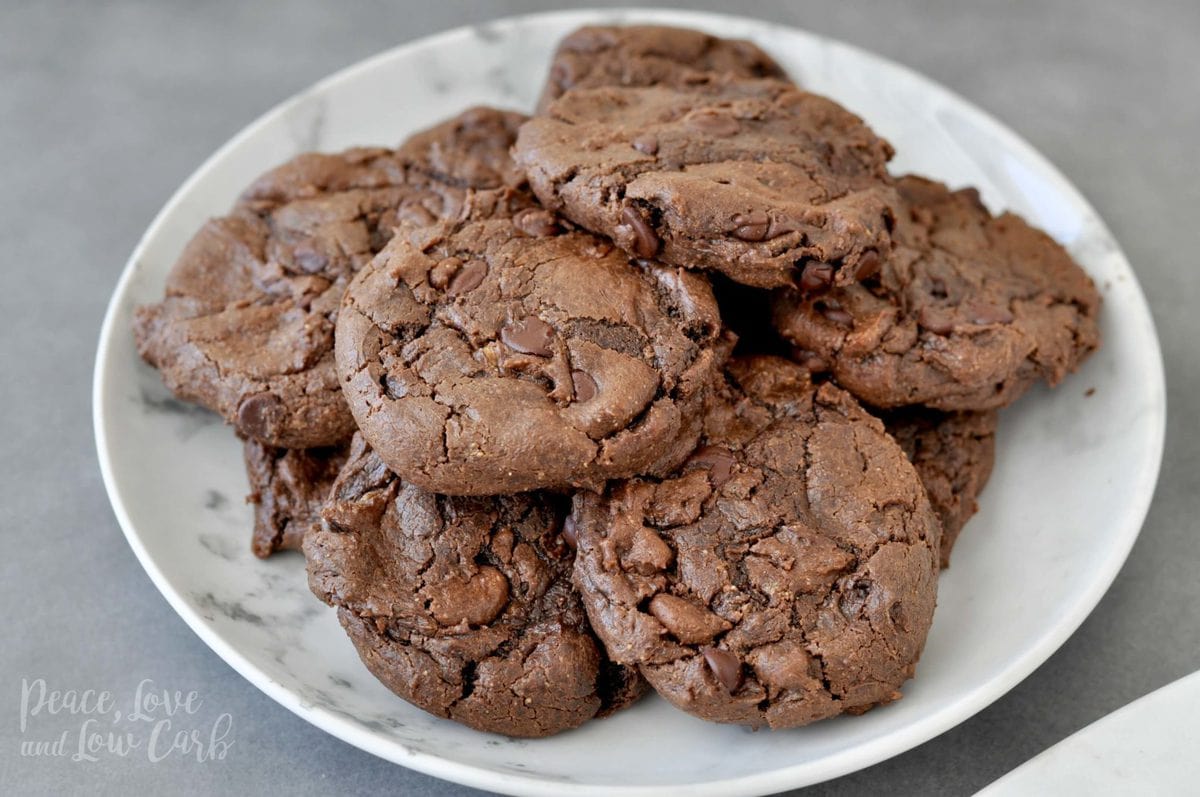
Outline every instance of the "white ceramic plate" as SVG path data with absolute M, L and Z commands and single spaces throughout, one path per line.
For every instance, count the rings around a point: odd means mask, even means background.
M 1195 716 L 1200 704 L 1200 672 L 1196 672 L 1141 698 L 1097 721 L 1050 748 L 979 792 L 977 797 L 1021 797 L 1032 794 L 1052 794 L 1058 797 L 1089 797 L 1100 794 L 1142 794 L 1179 795 L 1194 794 L 1200 781 L 1200 724 Z
M 101 335 L 95 374 L 95 424 L 101 468 L 117 517 L 144 568 L 176 611 L 231 666 L 284 706 L 333 734 L 386 759 L 447 779 L 499 791 L 557 795 L 688 787 L 696 794 L 762 793 L 808 784 L 856 770 L 913 747 L 977 712 L 1029 674 L 1077 628 L 1111 582 L 1138 533 L 1157 479 L 1165 422 L 1163 373 L 1153 322 L 1129 265 L 1094 210 L 1054 168 L 1016 135 L 956 95 L 901 66 L 849 46 L 776 25 L 710 14 L 641 11 L 556 13 L 514 19 L 426 38 L 344 70 L 276 108 L 242 131 L 192 175 L 158 215 L 131 257 L 112 300 Z M 430 717 L 396 699 L 366 673 L 330 613 L 307 592 L 302 564 L 294 554 L 259 562 L 249 552 L 250 512 L 241 501 L 246 489 L 238 442 L 215 417 L 172 401 L 154 372 L 137 359 L 129 330 L 133 306 L 159 299 L 167 269 L 206 216 L 223 213 L 251 177 L 305 149 L 337 150 L 354 144 L 387 144 L 477 102 L 530 109 L 557 39 L 580 23 L 653 21 L 755 39 L 809 89 L 832 96 L 863 116 L 898 148 L 895 170 L 917 170 L 957 185 L 974 184 L 993 209 L 1012 208 L 1048 230 L 1090 271 L 1104 291 L 1103 349 L 1058 391 L 1037 390 L 1004 415 L 993 480 L 941 583 L 940 606 L 919 671 L 900 702 L 857 718 L 843 718 L 788 732 L 752 732 L 697 721 L 652 698 L 618 716 L 548 740 L 525 741 L 485 735 Z

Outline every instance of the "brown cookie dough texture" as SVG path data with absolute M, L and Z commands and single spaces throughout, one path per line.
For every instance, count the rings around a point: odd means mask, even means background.
M 280 550 L 299 550 L 305 535 L 320 523 L 321 512 L 335 478 L 346 459 L 345 446 L 307 449 L 286 449 L 269 446 L 254 440 L 246 439 L 243 450 L 250 489 L 247 501 L 253 505 L 255 516 L 251 549 L 257 557 L 265 558 Z
M 357 148 L 336 154 L 305 153 L 260 177 L 244 193 L 228 216 L 210 220 L 192 239 L 168 275 L 164 301 L 136 309 L 135 334 L 140 354 L 160 371 L 165 383 L 178 396 L 218 412 L 243 435 L 279 447 L 303 448 L 344 443 L 355 428 L 340 392 L 332 357 L 335 318 L 345 284 L 385 244 L 399 220 L 422 224 L 462 214 L 464 205 L 485 201 L 496 206 L 527 202 L 507 188 L 518 179 L 508 155 L 521 115 L 487 109 L 475 109 L 414 137 L 399 149 Z M 467 189 L 493 189 L 481 194 Z
M 578 549 L 574 576 L 594 627 L 614 661 L 638 665 L 652 687 L 679 708 L 708 720 L 778 728 L 792 727 L 898 699 L 900 685 L 912 676 L 931 622 L 936 598 L 940 526 L 912 466 L 879 421 L 865 412 L 849 394 L 829 384 L 814 388 L 805 369 L 780 358 L 756 357 L 731 361 L 728 385 L 707 415 L 702 447 L 674 476 L 661 480 L 638 479 L 611 485 L 605 494 L 580 493 L 571 519 Z
M 948 567 L 953 546 L 966 523 L 978 510 L 977 499 L 986 485 L 993 469 L 998 413 L 994 411 L 945 413 L 914 407 L 887 413 L 883 418 L 886 429 L 893 436 L 913 465 L 942 524 L 940 554 L 941 568 Z
M 537 208 L 511 218 L 475 219 L 426 227 L 402 226 L 386 249 L 358 275 L 347 292 L 336 330 L 337 363 L 349 405 L 364 436 L 398 476 L 426 490 L 451 495 L 493 495 L 534 489 L 601 485 L 606 479 L 671 470 L 691 452 L 698 437 L 702 404 L 718 376 L 727 348 L 720 343 L 720 317 L 710 288 L 703 276 L 649 262 L 633 262 L 607 242 L 582 232 L 565 231 L 552 215 Z
M 595 88 L 605 86 L 643 86 L 664 85 L 685 88 L 710 81 L 714 75 L 731 75 L 744 78 L 787 78 L 786 72 L 769 56 L 750 41 L 719 38 L 699 31 L 665 26 L 585 26 L 571 33 L 560 42 L 551 63 L 548 80 L 538 104 L 539 112 L 568 90 L 575 88 Z
M 722 271 L 734 280 L 761 288 L 798 284 L 808 290 L 852 282 L 875 271 L 890 247 L 889 228 L 896 198 L 885 166 L 893 150 L 858 118 L 830 100 L 803 91 L 784 81 L 720 79 L 685 90 L 665 86 L 571 90 L 521 128 L 514 153 L 541 203 L 585 228 L 608 236 L 632 254 L 683 267 Z
M 1039 379 L 1055 385 L 1098 347 L 1100 298 L 1091 279 L 1053 239 L 1010 212 L 993 218 L 972 188 L 952 192 L 940 183 L 911 176 L 897 182 L 903 202 L 893 235 L 894 250 L 876 278 L 817 296 L 783 291 L 775 302 L 774 322 L 780 333 L 803 352 L 825 362 L 840 385 L 868 403 L 882 407 L 922 404 L 945 410 L 981 410 L 1002 407 L 1014 401 Z
M 572 551 L 561 538 L 563 500 L 539 493 L 484 498 L 446 497 L 426 492 L 395 477 L 359 436 L 354 437 L 349 461 L 336 481 L 325 514 L 327 528 L 308 535 L 304 544 L 312 592 L 333 607 L 368 669 L 396 694 L 429 712 L 481 730 L 523 737 L 544 736 L 563 731 L 635 701 L 643 689 L 635 671 L 609 663 L 588 627 L 585 613 L 570 582 Z

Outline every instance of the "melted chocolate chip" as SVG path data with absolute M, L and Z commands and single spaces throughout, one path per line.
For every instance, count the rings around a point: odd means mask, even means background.
M 633 235 L 633 253 L 640 258 L 651 258 L 657 253 L 661 242 L 656 232 L 633 205 L 626 205 L 622 211 L 622 221 L 631 231 Z
M 594 379 L 586 372 L 579 370 L 573 370 L 571 374 L 574 386 L 574 394 L 576 403 L 585 403 L 594 398 L 598 391 L 598 387 Z
M 882 260 L 877 251 L 873 250 L 867 250 L 860 258 L 856 268 L 855 275 L 857 279 L 862 280 L 877 274 L 881 266 Z
M 644 154 L 652 156 L 657 153 L 659 146 L 657 137 L 649 132 L 636 137 L 631 141 L 631 145 L 635 149 Z
M 427 226 L 437 222 L 437 216 L 427 208 L 422 205 L 414 203 L 411 203 L 401 208 L 398 212 L 398 217 L 402 220 L 409 221 L 422 226 Z
M 953 313 L 950 311 L 927 305 L 920 308 L 918 315 L 918 322 L 920 326 L 936 334 L 942 335 L 949 334 L 954 328 Z
M 256 393 L 244 399 L 238 407 L 236 428 L 244 434 L 255 439 L 269 438 L 271 431 L 281 420 L 285 412 L 282 402 L 276 395 L 269 393 Z
M 872 582 L 864 579 L 853 583 L 840 598 L 839 605 L 840 611 L 846 618 L 852 620 L 858 617 L 865 607 L 873 586 Z
M 735 692 L 741 684 L 743 676 L 741 662 L 733 654 L 721 649 L 709 646 L 705 646 L 700 648 L 706 663 L 720 683 L 731 693 Z
M 828 370 L 828 363 L 816 353 L 805 349 L 794 349 L 792 353 L 792 359 L 812 373 L 820 373 Z
M 573 550 L 577 549 L 578 545 L 576 527 L 576 520 L 574 514 L 570 514 L 564 519 L 561 531 L 562 540 Z
M 448 295 L 455 296 L 466 293 L 475 289 L 482 283 L 488 272 L 488 264 L 481 260 L 471 260 L 464 264 L 450 280 L 446 290 Z
M 729 137 L 739 133 L 740 127 L 738 120 L 726 114 L 719 113 L 709 110 L 703 110 L 686 116 L 685 123 L 693 129 L 717 137 Z
M 827 289 L 833 283 L 834 270 L 831 264 L 811 262 L 803 268 L 799 283 L 802 290 L 809 292 L 815 292 Z
M 430 269 L 428 279 L 431 286 L 438 289 L 444 289 L 462 266 L 463 261 L 457 257 L 450 257 L 442 259 L 438 262 Z
M 708 469 L 710 481 L 714 487 L 720 487 L 730 479 L 736 461 L 731 452 L 724 448 L 713 446 L 707 446 L 700 449 L 690 458 L 689 462 Z
M 309 246 L 302 246 L 296 248 L 294 252 L 294 262 L 296 266 L 305 272 L 311 274 L 320 272 L 329 266 L 329 258 L 324 254 Z
M 549 357 L 552 353 L 551 346 L 555 336 L 555 331 L 549 324 L 534 316 L 530 316 L 520 321 L 512 322 L 504 326 L 500 332 L 501 341 L 510 348 L 523 353 L 544 357 Z
M 513 218 L 514 225 L 522 232 L 531 237 L 545 237 L 557 234 L 561 229 L 554 214 L 547 210 L 540 208 L 526 208 L 517 213 Z
M 979 325 L 1004 324 L 1011 323 L 1014 319 L 1013 314 L 1006 308 L 993 304 L 981 302 L 969 302 L 964 305 L 964 309 L 972 324 Z
M 839 307 L 834 306 L 825 305 L 819 308 L 825 317 L 830 321 L 841 326 L 848 327 L 853 327 L 853 318 L 849 313 Z
M 731 233 L 737 238 L 744 241 L 753 242 L 762 241 L 766 239 L 770 225 L 770 217 L 760 209 L 746 214 L 736 214 L 733 219 L 734 228 Z

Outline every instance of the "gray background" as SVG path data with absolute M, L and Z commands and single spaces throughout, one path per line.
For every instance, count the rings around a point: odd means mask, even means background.
M 236 792 L 460 794 L 469 791 L 383 762 L 326 735 L 274 704 L 210 652 L 161 599 L 122 538 L 101 485 L 92 442 L 90 387 L 94 348 L 105 304 L 128 254 L 157 209 L 202 160 L 251 118 L 329 72 L 401 42 L 468 22 L 549 7 L 542 2 L 321 4 L 12 2 L 0 3 L 0 233 L 5 281 L 0 289 L 0 569 L 0 789 L 9 793 L 120 792 Z M 1107 219 L 1137 270 L 1156 317 L 1167 366 L 1170 419 L 1161 481 L 1141 538 L 1110 592 L 1078 632 L 1043 667 L 990 708 L 933 741 L 885 763 L 812 789 L 805 794 L 970 793 L 1070 733 L 1131 700 L 1200 667 L 1200 583 L 1194 519 L 1200 487 L 1200 395 L 1194 348 L 1200 336 L 1200 175 L 1195 156 L 1200 133 L 1200 2 L 965 3 L 910 2 L 690 3 L 693 7 L 736 10 L 847 40 L 903 62 L 943 82 L 1006 121 L 1061 167 Z M 23 737 L 18 708 L 21 678 L 45 678 L 52 687 L 111 689 L 124 700 L 141 677 L 172 689 L 197 690 L 204 701 L 197 722 L 227 711 L 235 716 L 235 744 L 223 762 L 106 757 L 96 763 L 20 756 L 20 740 L 79 728 L 79 719 L 37 716 Z

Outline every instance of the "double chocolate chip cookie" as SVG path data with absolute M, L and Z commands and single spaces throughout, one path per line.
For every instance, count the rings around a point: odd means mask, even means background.
M 653 688 L 679 708 L 709 720 L 776 728 L 793 727 L 898 699 L 900 685 L 912 676 L 931 622 L 936 598 L 940 526 L 913 467 L 879 420 L 867 414 L 849 394 L 828 383 L 815 388 L 804 368 L 778 357 L 756 357 L 731 361 L 727 383 L 706 414 L 702 447 L 671 477 L 613 483 L 604 494 L 577 495 L 569 527 L 578 547 L 574 575 L 594 628 L 615 661 L 638 666 Z
M 312 591 L 338 610 L 338 616 L 368 669 L 395 693 L 425 710 L 481 730 L 526 737 L 551 735 L 630 704 L 644 691 L 636 671 L 610 663 L 588 627 L 585 613 L 570 581 L 572 552 L 561 538 L 564 500 L 542 493 L 490 498 L 444 497 L 427 492 L 397 478 L 357 435 L 348 462 L 338 478 L 324 513 L 329 526 L 308 536 L 304 543 Z
M 250 439 L 244 441 L 244 457 L 250 488 L 247 500 L 254 506 L 254 526 L 251 549 L 256 556 L 265 558 L 280 550 L 300 550 L 304 536 L 320 524 L 321 513 L 335 479 L 347 456 L 346 446 L 305 449 L 289 449 L 273 447 Z
M 610 478 L 671 471 L 693 449 L 700 430 L 700 411 L 725 357 L 719 314 L 708 282 L 696 274 L 646 261 L 632 261 L 608 242 L 586 233 L 566 229 L 546 210 L 532 209 L 509 218 L 489 217 L 425 226 L 406 225 L 349 287 L 337 324 L 336 360 L 350 408 L 364 437 L 397 475 L 423 489 L 450 495 L 496 495 L 540 488 L 597 487 Z
M 668 86 L 572 89 L 521 128 L 514 153 L 541 202 L 584 228 L 605 235 L 631 254 L 683 267 L 720 271 L 739 282 L 763 288 L 797 284 L 808 290 L 853 282 L 874 272 L 890 250 L 890 228 L 896 197 L 885 167 L 893 150 L 857 117 L 835 103 L 781 80 L 722 77 L 684 89 Z
M 787 79 L 786 73 L 770 56 L 749 41 L 720 38 L 695 30 L 663 26 L 585 26 L 574 31 L 561 41 L 551 62 L 548 79 L 538 104 L 539 111 L 544 111 L 551 102 L 570 89 L 609 86 L 644 86 L 663 85 L 685 88 L 709 81 L 719 74 L 747 78 L 767 77 Z
M 953 192 L 940 183 L 909 176 L 897 183 L 903 201 L 893 234 L 894 250 L 877 276 L 861 284 L 843 286 L 821 295 L 782 291 L 775 303 L 774 318 L 778 332 L 802 351 L 826 363 L 838 383 L 872 405 L 884 407 L 920 404 L 944 410 L 983 410 L 1009 405 L 1040 379 L 1054 385 L 1099 346 L 1097 319 L 1101 300 L 1092 281 L 1059 244 L 1012 213 L 992 217 L 973 188 Z
M 892 435 L 913 464 L 942 526 L 940 553 L 941 568 L 948 568 L 953 547 L 966 523 L 978 510 L 978 498 L 986 485 L 992 471 L 995 455 L 995 438 L 998 416 L 996 411 L 946 413 L 916 407 L 887 412 L 883 417 L 886 429 Z
M 491 204 L 512 204 L 520 199 L 504 189 L 520 180 L 507 153 L 522 115 L 486 109 L 475 109 L 415 137 L 397 150 L 358 147 L 336 155 L 304 154 L 260 177 L 245 191 L 230 215 L 209 221 L 193 238 L 168 276 L 164 301 L 136 310 L 135 335 L 140 354 L 158 370 L 174 394 L 220 413 L 242 435 L 274 446 L 296 448 L 332 445 L 348 440 L 355 426 L 342 398 L 333 364 L 333 329 L 341 295 L 350 278 L 382 248 L 401 219 L 418 225 L 461 214 L 465 204 L 481 201 L 474 189 L 484 189 Z

